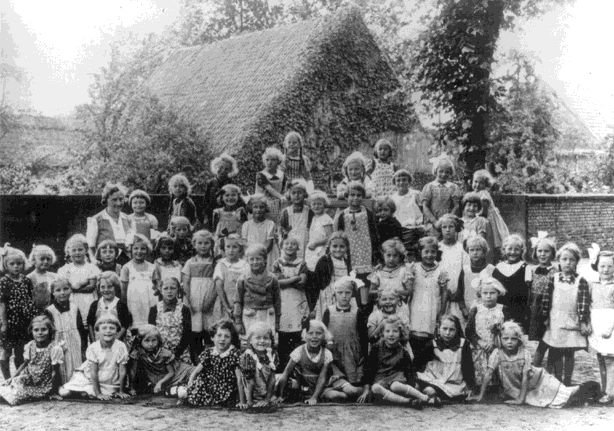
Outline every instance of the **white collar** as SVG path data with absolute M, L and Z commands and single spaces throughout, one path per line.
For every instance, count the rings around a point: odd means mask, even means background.
M 221 358 L 225 358 L 230 355 L 233 350 L 235 349 L 234 345 L 231 345 L 227 350 L 221 353 L 219 352 L 215 346 L 212 349 L 212 353 L 211 351 L 212 356 L 218 356 Z

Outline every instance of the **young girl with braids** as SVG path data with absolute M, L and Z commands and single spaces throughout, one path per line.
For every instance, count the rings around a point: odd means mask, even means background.
M 310 171 L 311 171 L 311 163 L 309 159 L 304 153 L 304 142 L 302 137 L 297 131 L 291 131 L 286 136 L 283 143 L 285 154 L 285 156 L 281 167 L 284 172 L 285 177 L 288 184 L 292 183 L 295 179 L 301 179 L 305 181 L 309 192 L 313 191 L 313 183 Z

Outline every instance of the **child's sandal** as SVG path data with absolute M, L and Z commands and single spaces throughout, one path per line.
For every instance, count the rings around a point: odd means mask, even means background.
M 430 396 L 427 402 L 427 404 L 431 407 L 437 408 L 441 408 L 442 407 L 442 403 L 440 398 L 438 396 L 432 395 L 434 396 Z
M 606 394 L 605 394 L 598 400 L 598 404 L 604 405 L 611 404 L 613 400 L 613 397 Z

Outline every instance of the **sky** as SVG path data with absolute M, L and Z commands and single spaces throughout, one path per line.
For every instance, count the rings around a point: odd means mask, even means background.
M 47 115 L 69 115 L 77 105 L 88 102 L 88 89 L 93 75 L 109 61 L 109 43 L 129 33 L 143 36 L 152 32 L 159 32 L 174 22 L 179 16 L 179 0 L 5 0 L 0 8 L 8 25 L 15 49 L 15 64 L 27 72 L 24 84 L 11 95 L 19 101 L 20 106 Z M 611 76 L 614 64 L 607 42 L 614 40 L 614 26 L 610 23 L 614 12 L 614 0 L 577 0 L 570 5 L 560 6 L 537 19 L 521 22 L 521 28 L 512 33 L 503 34 L 500 40 L 500 49 L 519 48 L 532 52 L 538 61 L 537 72 L 573 109 L 580 111 L 590 110 L 600 120 L 601 126 L 614 125 L 614 80 Z

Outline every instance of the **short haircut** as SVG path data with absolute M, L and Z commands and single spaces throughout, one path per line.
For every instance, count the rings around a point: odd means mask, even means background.
M 248 201 L 247 204 L 247 211 L 250 213 L 254 212 L 253 211 L 253 207 L 254 203 L 259 203 L 264 204 L 265 209 L 265 213 L 269 213 L 269 208 L 268 201 L 265 195 L 261 193 L 254 193 L 256 194 L 250 196 Z
M 309 194 L 308 201 L 313 202 L 319 200 L 323 202 L 325 206 L 330 204 L 327 194 L 323 191 L 319 190 L 314 190 L 313 192 Z
M 239 335 L 236 329 L 235 325 L 231 320 L 227 319 L 220 319 L 213 325 L 210 331 L 211 338 L 216 334 L 218 330 L 226 330 L 230 332 L 231 336 L 231 343 L 234 347 L 239 348 L 240 344 Z
M 475 171 L 473 175 L 473 180 L 477 180 L 481 182 L 483 181 L 488 189 L 489 188 L 494 184 L 494 179 L 493 177 L 488 170 L 484 169 L 480 169 L 480 170 Z
M 103 280 L 108 282 L 113 288 L 114 292 L 118 292 L 119 289 L 121 289 L 121 284 L 119 276 L 115 272 L 111 271 L 104 271 L 98 276 L 96 285 L 97 287 L 98 294 L 100 294 L 100 285 Z
M 481 293 L 483 289 L 489 287 L 495 289 L 499 294 L 499 296 L 506 296 L 507 291 L 500 281 L 491 276 L 486 277 L 478 277 L 472 281 L 472 285 L 476 291 L 477 297 L 479 298 L 481 297 Z
M 86 238 L 83 234 L 73 234 L 66 242 L 64 251 L 66 256 L 70 256 L 70 250 L 76 246 L 82 246 L 86 252 L 89 248 Z M 87 260 L 87 254 L 86 257 Z
M 41 244 L 37 244 L 39 245 L 34 245 L 28 258 L 29 264 L 34 265 L 37 257 L 42 255 L 46 255 L 51 257 L 51 264 L 55 264 L 57 262 L 57 258 L 55 253 L 51 247 Z
M 109 197 L 117 192 L 121 192 L 124 197 L 127 193 L 127 188 L 120 183 L 106 183 L 103 189 L 101 196 L 101 205 L 107 205 Z
M 393 185 L 394 183 L 396 186 L 396 182 L 397 178 L 402 177 L 406 177 L 409 179 L 409 183 L 413 183 L 413 177 L 409 171 L 405 169 L 399 169 L 394 173 L 393 178 Z
M 152 253 L 153 251 L 153 247 L 151 242 L 147 237 L 142 234 L 138 233 L 135 233 L 133 237 L 133 241 L 130 247 L 131 250 L 135 245 L 140 244 L 141 244 L 145 245 L 148 251 L 148 253 Z
M 254 334 L 261 331 L 267 334 L 271 341 L 271 347 L 275 347 L 275 336 L 274 331 L 268 323 L 261 321 L 257 321 L 253 323 L 247 329 L 246 337 L 247 341 L 251 346 L 251 339 Z
M 463 211 L 467 203 L 473 203 L 478 205 L 478 210 L 479 212 L 482 208 L 482 202 L 480 194 L 476 192 L 467 192 L 463 197 L 461 203 L 461 208 Z
M 452 222 L 455 227 L 455 231 L 458 233 L 462 231 L 464 225 L 463 220 L 459 217 L 453 214 L 445 214 L 440 217 L 434 227 L 441 233 L 441 227 L 444 223 L 448 222 Z
M 363 198 L 366 197 L 366 189 L 365 187 L 361 182 L 357 181 L 350 181 L 347 186 L 347 192 L 348 196 L 353 191 L 357 191 L 361 193 Z
M 132 203 L 132 200 L 136 198 L 141 198 L 145 200 L 147 206 L 151 205 L 151 198 L 149 194 L 145 191 L 140 189 L 136 189 L 129 195 L 128 202 L 131 207 Z
M 112 324 L 116 326 L 117 332 L 121 331 L 122 327 L 120 322 L 117 317 L 110 313 L 108 313 L 101 315 L 96 321 L 94 326 L 94 330 L 98 332 L 100 325 L 105 324 Z
M 521 258 L 525 256 L 526 252 L 526 245 L 524 240 L 521 235 L 514 233 L 509 235 L 503 240 L 501 249 L 502 257 L 507 258 L 506 249 L 512 245 L 517 245 L 521 247 Z
M 258 256 L 262 257 L 266 262 L 267 256 L 267 250 L 265 246 L 261 244 L 257 243 L 259 244 L 253 244 L 249 245 L 245 251 L 245 253 L 246 257 L 253 256 Z
M 324 323 L 318 320 L 312 319 L 308 321 L 306 326 L 301 333 L 301 337 L 304 342 L 306 342 L 306 336 L 308 331 L 312 328 L 318 328 L 322 330 L 324 334 L 324 338 L 322 342 L 322 347 L 326 347 L 327 343 L 333 340 L 332 334 Z
M 191 186 L 186 176 L 182 174 L 175 174 L 169 179 L 168 186 L 168 187 L 169 192 L 172 196 L 173 192 L 172 190 L 175 185 L 183 185 L 186 190 L 186 196 L 191 194 Z
M 417 262 L 422 260 L 421 254 L 423 249 L 427 247 L 434 247 L 437 251 L 436 257 L 436 261 L 441 261 L 442 252 L 439 246 L 439 243 L 436 237 L 431 236 L 427 236 L 422 238 L 418 241 L 418 245 L 419 253 L 417 257 Z
M 284 162 L 285 158 L 285 157 L 282 152 L 278 148 L 274 147 L 267 147 L 263 153 L 262 156 L 262 162 L 264 163 L 265 159 L 268 158 L 275 158 L 278 162 L 280 164 Z
M 394 238 L 386 240 L 381 246 L 381 249 L 384 254 L 387 251 L 393 251 L 397 253 L 401 257 L 401 261 L 403 261 L 406 253 L 406 249 L 402 242 L 399 239 Z
M 51 318 L 44 314 L 40 314 L 42 315 L 35 316 L 31 321 L 28 327 L 28 332 L 31 336 L 33 332 L 33 326 L 38 323 L 42 323 L 46 326 L 49 331 L 49 340 L 53 340 L 55 336 L 56 330 L 55 326 Z
M 396 211 L 396 205 L 393 199 L 388 196 L 379 196 L 381 197 L 377 197 L 375 201 L 374 208 L 376 211 L 381 207 L 385 206 L 389 208 L 390 210 L 393 215 Z
M 231 166 L 230 172 L 228 173 L 228 177 L 234 177 L 239 173 L 236 159 L 226 152 L 223 152 L 217 157 L 213 159 L 210 163 L 210 169 L 213 174 L 217 176 L 220 167 L 222 163 L 229 163 Z
M 481 248 L 484 252 L 484 255 L 488 253 L 490 249 L 487 241 L 481 236 L 476 234 L 471 236 L 467 239 L 465 240 L 464 247 L 465 251 L 468 252 L 469 247 L 476 246 Z
M 115 254 L 116 258 L 118 257 L 119 253 L 120 250 L 118 245 L 114 240 L 110 239 L 106 239 L 106 240 L 101 241 L 96 248 L 95 257 L 97 260 L 101 260 L 100 253 L 102 249 L 109 247 L 113 248 L 115 250 Z

